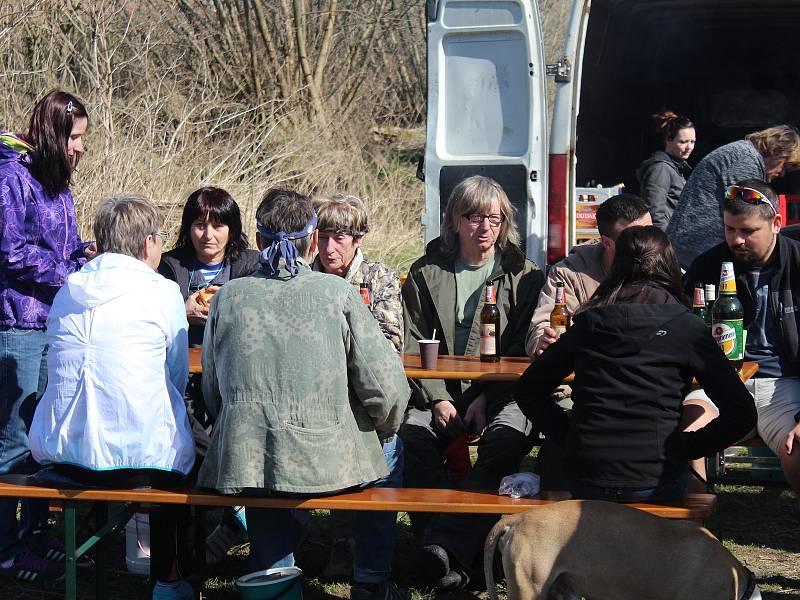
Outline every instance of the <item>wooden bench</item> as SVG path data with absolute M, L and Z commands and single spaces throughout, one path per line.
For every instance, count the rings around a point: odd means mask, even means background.
M 783 473 L 779 459 L 766 445 L 760 437 L 756 437 L 741 441 L 723 451 L 709 457 L 707 464 L 708 479 L 710 483 L 788 487 L 788 483 Z M 748 455 L 737 455 L 738 449 L 748 449 Z M 753 455 L 750 449 L 756 449 L 757 455 Z
M 8 475 L 0 477 L 0 497 L 38 498 L 62 502 L 63 510 L 66 553 L 66 574 L 65 599 L 73 600 L 77 597 L 76 560 L 95 546 L 97 599 L 107 597 L 107 553 L 103 547 L 110 535 L 120 530 L 142 504 L 166 504 L 207 507 L 244 506 L 254 508 L 275 508 L 459 513 L 466 514 L 512 514 L 569 498 L 568 494 L 561 492 L 545 494 L 541 497 L 516 499 L 490 492 L 462 491 L 449 489 L 375 488 L 329 496 L 309 498 L 228 496 L 204 489 L 173 490 L 150 488 L 128 489 L 80 489 L 47 487 L 38 485 L 26 476 Z M 701 520 L 710 517 L 716 510 L 717 500 L 714 494 L 689 494 L 679 502 L 659 504 L 636 503 L 628 505 L 663 518 Z M 96 531 L 81 545 L 77 546 L 76 507 L 79 502 L 92 502 Z M 121 511 L 109 518 L 108 506 L 110 502 L 126 504 Z

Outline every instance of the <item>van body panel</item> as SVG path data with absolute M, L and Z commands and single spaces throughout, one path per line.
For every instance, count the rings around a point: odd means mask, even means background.
M 474 174 L 483 174 L 497 180 L 504 188 L 516 210 L 522 246 L 528 256 L 544 265 L 546 245 L 546 113 L 543 47 L 538 9 L 534 0 L 440 0 L 436 6 L 436 18 L 428 23 L 428 106 L 425 160 L 425 212 L 423 216 L 426 243 L 438 236 L 447 199 L 454 186 L 462 179 Z
M 576 0 L 573 4 L 564 44 L 563 56 L 571 66 L 569 81 L 556 82 L 550 137 L 550 171 L 548 175 L 550 183 L 548 207 L 558 212 L 548 217 L 549 238 L 547 263 L 551 264 L 567 254 L 568 250 L 576 243 L 576 196 L 575 192 L 576 142 L 577 121 L 580 110 L 580 99 L 585 39 L 591 7 L 591 0 Z

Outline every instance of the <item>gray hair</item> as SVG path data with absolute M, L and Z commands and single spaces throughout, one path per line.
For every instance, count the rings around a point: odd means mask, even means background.
M 497 199 L 501 212 L 504 217 L 495 245 L 502 251 L 510 244 L 519 244 L 519 235 L 516 224 L 516 211 L 502 187 L 494 180 L 485 176 L 475 175 L 462 180 L 453 190 L 448 200 L 441 229 L 440 235 L 443 253 L 448 256 L 456 256 L 459 251 L 458 231 L 461 218 L 470 214 L 489 211 L 493 200 Z
M 294 191 L 276 188 L 267 191 L 256 211 L 256 220 L 259 227 L 272 232 L 292 232 L 299 231 L 307 226 L 314 212 L 311 200 L 307 197 Z M 290 241 L 297 250 L 299 256 L 305 258 L 309 253 L 312 235 Z
M 340 193 L 329 195 L 324 195 L 317 198 L 314 203 L 318 218 L 318 230 L 326 232 L 334 232 L 351 234 L 355 237 L 360 237 L 369 232 L 367 211 L 363 201 L 358 196 Z
M 99 253 L 109 252 L 127 255 L 139 259 L 144 258 L 144 246 L 147 236 L 158 234 L 158 217 L 156 209 L 141 196 L 133 195 L 119 195 L 111 198 L 102 203 L 96 211 L 94 225 L 94 233 Z

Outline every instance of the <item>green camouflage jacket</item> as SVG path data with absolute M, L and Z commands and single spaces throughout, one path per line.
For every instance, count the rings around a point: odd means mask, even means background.
M 361 283 L 367 283 L 370 296 L 370 309 L 385 336 L 394 346 L 398 353 L 403 353 L 403 317 L 400 290 L 400 279 L 394 270 L 379 262 L 367 262 L 359 247 L 344 279 L 359 289 Z M 318 255 L 312 265 L 312 270 L 324 272 Z
M 443 255 L 438 237 L 428 244 L 425 255 L 413 263 L 402 289 L 405 330 L 405 353 L 419 354 L 418 339 L 430 339 L 434 328 L 440 341 L 439 354 L 454 354 L 456 289 L 454 260 Z M 525 338 L 544 278 L 543 272 L 515 245 L 509 245 L 501 255 L 500 263 L 489 279 L 495 284 L 501 329 L 500 352 L 502 356 L 525 356 Z M 468 382 L 426 379 L 412 380 L 413 402 L 420 410 L 428 409 L 432 400 L 449 400 L 462 412 L 479 393 L 486 393 L 490 412 L 510 400 L 511 385 L 504 383 L 484 384 Z M 480 345 L 479 316 L 485 300 L 481 294 L 464 355 L 478 355 Z
M 400 425 L 410 393 L 399 356 L 384 338 L 356 289 L 342 279 L 314 272 L 303 262 L 298 276 L 291 278 L 283 268 L 276 277 L 268 277 L 263 271 L 226 283 L 214 297 L 205 329 L 202 384 L 208 410 L 215 421 L 212 440 L 198 478 L 199 485 L 228 493 L 257 490 L 312 494 L 333 491 L 376 480 L 388 473 L 378 434 L 394 434 Z

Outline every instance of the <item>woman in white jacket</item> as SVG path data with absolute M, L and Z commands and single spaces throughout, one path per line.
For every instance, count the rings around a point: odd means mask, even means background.
M 58 473 L 83 484 L 119 487 L 180 484 L 191 472 L 196 454 L 183 396 L 188 374 L 188 327 L 183 300 L 177 285 L 156 273 L 164 243 L 157 229 L 156 209 L 140 199 L 128 197 L 108 200 L 98 209 L 94 228 L 100 255 L 71 276 L 56 296 L 47 322 L 48 364 L 48 387 L 34 414 L 30 435 L 31 454 L 40 463 L 53 466 Z M 175 557 L 175 533 L 185 517 L 177 507 L 161 507 L 151 512 L 151 571 L 157 579 L 152 598 L 194 598 L 191 587 L 179 577 Z

